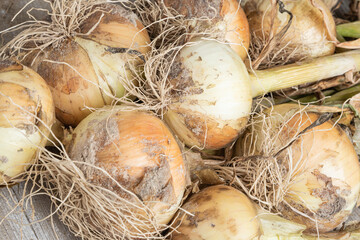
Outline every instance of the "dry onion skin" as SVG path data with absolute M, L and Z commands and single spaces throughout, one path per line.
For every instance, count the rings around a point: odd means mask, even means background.
M 101 109 L 91 114 L 80 123 L 74 130 L 72 139 L 67 146 L 68 155 L 73 161 L 77 162 L 89 185 L 95 185 L 106 189 L 116 194 L 122 199 L 131 203 L 135 206 L 123 205 L 126 210 L 114 214 L 117 221 L 121 221 L 118 226 L 112 226 L 118 234 L 130 239 L 139 239 L 132 236 L 153 237 L 168 224 L 179 207 L 185 188 L 185 178 L 186 172 L 181 151 L 175 139 L 164 123 L 160 119 L 148 112 L 134 110 L 125 110 L 120 106 Z M 94 223 L 101 222 L 96 211 L 104 211 L 95 209 L 83 209 L 81 216 L 77 221 L 85 221 L 88 217 L 93 218 Z M 91 226 L 91 221 L 87 223 L 96 230 L 101 232 L 101 226 Z M 116 210 L 109 208 L 110 212 Z M 81 198 L 86 199 L 86 195 Z
M 286 10 L 292 13 L 293 17 L 290 27 L 287 30 L 282 39 L 272 51 L 272 59 L 281 58 L 283 63 L 286 61 L 293 62 L 308 58 L 312 58 L 334 54 L 335 48 L 335 43 L 331 37 L 336 35 L 335 23 L 331 13 L 327 6 L 320 0 L 283 0 L 284 6 Z M 253 47 L 261 49 L 269 38 L 271 30 L 271 1 L 267 0 L 252 0 L 247 2 L 244 7 L 252 34 Z M 290 17 L 289 14 L 277 11 L 273 27 L 275 34 L 280 32 L 286 25 Z M 328 21 L 327 26 L 324 19 L 325 17 Z
M 8 183 L 18 176 L 25 172 L 30 165 L 35 162 L 47 142 L 52 124 L 55 122 L 54 105 L 50 90 L 43 79 L 36 73 L 32 70 L 15 62 L 9 60 L 0 62 L 0 184 Z
M 359 197 L 360 185 L 360 168 L 358 158 L 351 141 L 345 131 L 329 119 L 322 124 L 321 120 L 324 116 L 312 110 L 293 104 L 282 104 L 274 107 L 255 117 L 250 132 L 237 142 L 237 149 L 242 149 L 241 154 L 250 155 L 276 156 L 279 169 L 283 169 L 283 174 L 290 176 L 286 181 L 275 183 L 276 187 L 282 186 L 283 192 L 283 201 L 279 202 L 275 207 L 288 219 L 307 226 L 307 233 L 326 233 L 341 225 L 351 213 Z M 261 172 L 261 169 L 255 170 Z
M 260 234 L 260 224 L 257 216 L 257 212 L 255 207 L 248 197 L 239 191 L 231 187 L 222 185 L 217 185 L 206 188 L 190 197 L 182 207 L 188 213 L 182 212 L 179 216 L 177 222 L 175 222 L 175 226 L 179 225 L 172 235 L 172 240 L 204 240 L 202 239 L 213 240 L 223 239 L 226 240 L 247 240 L 256 239 Z
M 190 21 L 186 24 L 190 24 L 190 31 L 194 31 L 194 27 L 199 33 L 203 29 L 211 29 L 216 37 L 220 40 L 230 45 L 235 52 L 243 59 L 247 58 L 247 53 L 250 42 L 250 35 L 248 22 L 244 12 L 237 0 L 209 0 L 205 1 L 183 0 L 164 0 L 165 5 L 176 10 L 180 14 L 185 16 Z
M 144 56 L 150 49 L 148 45 L 150 41 L 148 34 L 143 25 L 135 14 L 121 6 L 100 1 L 61 0 L 51 3 L 52 10 L 50 14 L 52 23 L 40 25 L 33 24 L 5 47 L 19 49 L 18 45 L 23 44 L 21 53 L 26 55 L 24 63 L 29 65 L 43 77 L 50 87 L 55 102 L 57 118 L 66 125 L 75 126 L 93 110 L 112 103 L 128 96 L 125 85 L 134 83 L 134 76 L 141 70 L 139 66 L 144 60 Z M 50 39 L 44 38 L 44 32 L 48 34 Z M 28 39 L 22 41 L 27 35 Z

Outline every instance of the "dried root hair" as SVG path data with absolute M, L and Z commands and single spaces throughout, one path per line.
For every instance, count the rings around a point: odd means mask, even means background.
M 12 210 L 0 221 L 0 224 L 6 220 L 14 212 L 19 208 L 23 208 L 33 201 L 34 197 L 38 195 L 45 195 L 49 197 L 52 203 L 49 215 L 43 219 L 37 221 L 37 222 L 45 220 L 57 214 L 59 218 L 69 229 L 76 236 L 86 239 L 124 239 L 128 240 L 133 239 L 167 239 L 174 230 L 179 226 L 172 223 L 177 220 L 179 214 L 168 224 L 160 224 L 156 221 L 155 214 L 136 194 L 128 190 L 123 186 L 107 172 L 103 169 L 91 163 L 82 161 L 75 161 L 68 156 L 65 143 L 70 141 L 66 137 L 62 141 L 54 135 L 46 139 L 54 145 L 51 148 L 39 147 L 39 156 L 26 172 L 20 175 L 16 182 L 25 181 L 25 189 L 22 194 L 22 199 L 14 205 Z M 105 185 L 112 185 L 118 187 L 122 194 L 113 191 L 105 186 L 90 182 L 87 178 L 84 169 L 87 171 L 95 171 L 104 177 L 109 182 Z M 123 111 L 135 111 L 134 107 L 130 106 L 124 106 Z M 33 209 L 33 214 L 36 214 L 37 209 Z M 170 206 L 176 208 L 181 209 L 177 206 Z M 8 183 L 5 187 L 11 187 Z M 111 107 L 107 110 L 112 111 Z
M 120 0 L 116 1 L 98 0 L 59 0 L 55 1 L 49 0 L 41 0 L 49 5 L 49 9 L 41 9 L 33 8 L 27 11 L 28 18 L 32 19 L 0 32 L 2 34 L 20 31 L 20 33 L 0 49 L 0 58 L 5 59 L 10 57 L 15 57 L 21 60 L 29 53 L 38 50 L 42 51 L 51 45 L 55 49 L 63 40 L 76 36 L 86 35 L 90 33 L 83 34 L 79 30 L 80 27 L 88 17 L 99 11 L 102 12 L 110 11 L 101 5 L 107 2 L 120 2 Z M 43 20 L 37 19 L 32 13 L 32 11 L 43 11 L 47 12 L 47 19 Z M 21 13 L 25 7 L 36 0 L 30 0 L 17 15 Z
M 328 112 L 322 113 L 315 108 L 308 106 L 302 107 L 291 109 L 283 116 L 277 113 L 267 115 L 262 112 L 254 114 L 250 121 L 251 125 L 240 139 L 236 151 L 236 155 L 242 157 L 236 157 L 228 161 L 224 161 L 217 163 L 214 161 L 209 161 L 209 165 L 230 185 L 244 192 L 264 210 L 274 213 L 279 214 L 284 207 L 289 209 L 316 222 L 316 220 L 301 211 L 291 202 L 286 200 L 285 197 L 290 191 L 291 185 L 296 183 L 296 178 L 306 170 L 306 159 L 294 162 L 291 145 L 310 129 L 319 125 L 329 120 L 332 115 Z M 284 142 L 280 137 L 280 133 L 285 130 L 285 125 L 300 113 L 301 117 L 296 121 L 301 121 L 302 117 L 306 119 L 309 112 L 316 112 L 320 114 L 319 119 L 301 131 L 302 124 L 293 124 L 297 128 L 285 131 L 296 131 L 293 137 Z M 256 132 L 263 131 L 260 135 Z
M 181 49 L 188 45 L 193 44 L 190 39 L 199 38 L 216 40 L 225 43 L 224 34 L 217 29 L 210 27 L 202 27 L 205 26 L 211 26 L 212 17 L 189 18 L 166 6 L 163 1 L 135 0 L 133 4 L 128 4 L 129 8 L 135 12 L 144 25 L 150 36 L 151 40 L 150 45 L 151 49 L 150 53 L 145 56 L 145 62 L 143 66 L 143 72 L 137 75 L 137 85 L 130 83 L 126 87 L 127 91 L 138 99 L 140 104 L 137 106 L 156 112 L 161 118 L 166 111 L 169 104 L 171 104 L 175 94 L 187 94 L 186 90 L 177 88 L 168 81 L 169 77 L 172 71 L 172 67 Z M 195 21 L 199 22 L 195 26 L 191 23 Z M 215 18 L 217 9 L 213 9 Z

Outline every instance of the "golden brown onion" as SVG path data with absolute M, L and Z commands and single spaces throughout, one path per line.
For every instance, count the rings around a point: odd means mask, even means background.
M 0 184 L 10 181 L 14 177 L 24 172 L 36 159 L 41 150 L 45 145 L 50 132 L 51 127 L 55 120 L 54 105 L 50 90 L 43 79 L 31 69 L 11 61 L 2 61 L 0 64 Z
M 213 28 L 217 33 L 222 33 L 218 37 L 222 40 L 224 40 L 229 43 L 233 50 L 244 60 L 247 56 L 247 51 L 249 47 L 250 39 L 249 25 L 244 12 L 237 0 L 209 0 L 205 1 L 189 0 L 164 0 L 165 5 L 174 9 L 187 18 L 191 20 L 190 24 L 192 28 L 205 29 Z M 204 21 L 205 17 L 209 19 L 209 21 Z
M 105 170 L 117 182 L 113 181 L 102 172 L 86 165 L 81 168 L 85 177 L 93 184 L 109 189 L 125 199 L 136 204 L 134 197 L 125 192 L 120 186 L 135 194 L 149 208 L 154 212 L 157 225 L 167 224 L 171 219 L 178 208 L 184 192 L 186 171 L 180 149 L 176 141 L 166 126 L 161 120 L 150 113 L 133 110 L 129 111 L 123 110 L 120 105 L 112 108 L 107 107 L 91 114 L 76 127 L 73 134 L 73 138 L 68 146 L 69 157 L 73 160 L 87 163 Z M 149 231 L 155 229 L 145 225 L 140 227 Z M 146 210 L 139 211 L 133 215 L 144 215 Z M 131 224 L 126 228 L 131 229 Z
M 283 0 L 284 5 L 286 10 L 290 11 L 293 15 L 292 23 L 279 44 L 273 51 L 277 52 L 281 50 L 287 49 L 286 52 L 292 55 L 292 60 L 294 61 L 305 58 L 311 58 L 333 54 L 335 50 L 335 44 L 331 39 L 330 34 L 336 36 L 335 22 L 330 11 L 324 3 L 320 0 L 313 0 L 314 6 L 311 0 Z M 247 2 L 244 8 L 248 19 L 250 28 L 255 39 L 265 42 L 269 38 L 271 27 L 271 1 L 267 0 L 252 0 Z M 280 32 L 288 22 L 289 15 L 278 11 L 274 23 L 275 34 Z M 323 14 L 329 19 L 329 33 L 326 27 Z M 315 5 L 321 7 L 324 12 L 322 13 Z M 286 59 L 289 56 L 281 56 Z
M 124 96 L 126 92 L 122 84 L 134 82 L 133 75 L 137 67 L 144 59 L 143 55 L 151 49 L 147 46 L 150 40 L 146 30 L 135 14 L 117 5 L 108 4 L 103 6 L 102 11 L 97 11 L 84 21 L 84 24 L 80 26 L 80 33 L 74 33 L 74 37 L 68 38 L 59 42 L 57 45 L 53 45 L 45 49 L 43 53 L 36 58 L 32 66 L 48 83 L 52 92 L 56 108 L 56 117 L 65 124 L 75 126 L 85 117 L 91 112 L 89 109 L 102 107 L 111 103 L 115 98 L 119 98 Z
M 238 148 L 251 149 L 253 155 L 275 155 L 284 147 L 289 146 L 277 156 L 279 163 L 291 173 L 292 181 L 287 187 L 283 186 L 286 191 L 283 204 L 279 207 L 283 216 L 293 221 L 307 226 L 307 231 L 316 233 L 318 228 L 320 233 L 329 232 L 344 222 L 351 213 L 359 197 L 360 185 L 360 170 L 358 158 L 351 141 L 344 131 L 331 120 L 311 127 L 301 134 L 301 132 L 315 122 L 319 121 L 320 114 L 309 109 L 301 108 L 295 104 L 283 104 L 267 110 L 254 120 L 253 131 L 236 144 Z M 252 140 L 253 145 L 249 144 Z
M 227 240 L 250 240 L 260 235 L 260 226 L 256 209 L 252 202 L 241 192 L 229 186 L 218 185 L 206 188 L 190 197 L 182 207 L 187 213 L 183 212 L 178 216 L 178 220 L 173 224 L 177 228 L 173 235 L 173 240 L 183 240 L 187 239 L 196 240 L 216 240 L 220 239 Z

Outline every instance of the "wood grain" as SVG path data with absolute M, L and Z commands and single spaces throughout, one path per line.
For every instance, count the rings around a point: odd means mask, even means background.
M 18 207 L 14 210 L 14 208 L 18 202 L 22 197 L 24 189 L 24 184 L 20 184 L 9 189 L 5 188 L 0 188 L 0 239 L 9 240 L 57 240 L 55 239 L 64 240 L 78 240 L 67 228 L 58 218 L 56 214 L 51 218 L 44 219 L 49 215 L 51 208 L 51 202 L 49 198 L 44 195 L 36 196 L 33 197 L 32 206 L 30 202 L 23 207 L 24 208 Z M 11 211 L 12 213 L 8 215 Z

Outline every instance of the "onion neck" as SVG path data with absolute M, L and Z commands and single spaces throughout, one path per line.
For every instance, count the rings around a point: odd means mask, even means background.
M 299 85 L 302 84 L 313 82 L 341 75 L 351 70 L 356 71 L 360 71 L 360 50 L 351 51 L 324 57 L 313 59 L 309 61 L 301 62 L 269 69 L 265 70 L 257 70 L 250 73 L 250 79 L 252 91 L 252 96 L 255 97 L 260 96 L 266 93 Z

